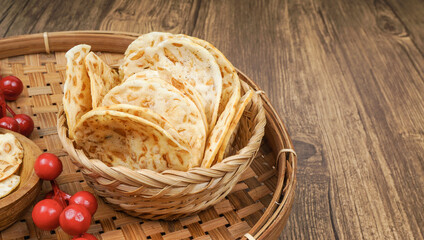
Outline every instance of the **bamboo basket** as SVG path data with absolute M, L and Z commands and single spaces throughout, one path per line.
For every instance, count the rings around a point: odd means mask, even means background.
M 143 181 L 155 187 L 149 190 L 144 187 L 133 188 L 134 182 L 141 181 L 125 169 L 116 169 L 125 175 L 119 175 L 101 166 L 101 162 L 88 160 L 81 150 L 74 150 L 72 144 L 65 143 L 66 152 L 62 150 L 59 137 L 66 141 L 66 124 L 60 111 L 65 69 L 64 52 L 75 45 L 82 43 L 91 45 L 93 51 L 101 51 L 101 58 L 111 65 L 116 64 L 127 47 L 139 34 L 95 31 L 80 31 L 37 34 L 1 39 L 0 43 L 1 75 L 13 74 L 21 78 L 26 88 L 19 100 L 10 104 L 16 111 L 32 115 L 37 128 L 30 138 L 42 149 L 58 154 L 64 163 L 64 171 L 58 180 L 61 188 L 71 194 L 80 190 L 94 191 L 88 185 L 92 185 L 97 196 L 103 196 L 117 208 L 128 210 L 140 209 L 140 206 L 131 202 L 134 194 L 142 193 L 149 197 L 151 202 L 162 204 L 170 199 L 179 200 L 183 196 L 194 196 L 200 203 L 189 203 L 190 212 L 196 212 L 188 216 L 188 212 L 180 202 L 176 205 L 170 216 L 174 221 L 141 220 L 117 211 L 100 199 L 98 212 L 94 216 L 89 232 L 102 239 L 232 239 L 240 238 L 257 239 L 274 239 L 278 237 L 287 221 L 294 198 L 297 160 L 290 138 L 283 124 L 263 92 L 249 79 L 239 71 L 239 75 L 244 84 L 244 89 L 251 87 L 260 94 L 244 113 L 241 126 L 260 126 L 261 113 L 266 117 L 265 137 L 260 149 L 261 127 L 246 128 L 248 133 L 237 135 L 233 151 L 239 150 L 238 154 L 226 158 L 221 165 L 217 165 L 208 171 L 196 169 L 191 173 L 179 173 L 173 170 L 166 173 L 167 180 L 159 179 L 157 174 L 145 173 Z M 47 232 L 34 228 L 29 210 L 22 220 L 0 233 L 4 240 L 10 235 L 14 238 L 69 239 L 60 228 L 55 231 Z M 170 212 L 166 203 L 167 208 L 161 212 L 157 207 L 157 214 L 150 214 L 152 209 L 142 213 L 141 217 L 156 218 L 164 212 Z M 68 152 L 80 167 L 85 166 L 80 170 L 73 166 Z M 44 183 L 42 192 L 46 192 L 50 190 L 48 185 Z M 134 211 L 133 215 L 140 216 L 140 211 Z M 228 172 L 241 177 L 237 179 Z M 54 119 L 57 113 L 60 121 Z M 57 123 L 59 132 L 55 132 Z M 165 186 L 164 191 L 157 190 Z M 112 176 L 117 179 L 107 178 Z
M 81 168 L 86 181 L 94 190 L 96 194 L 102 197 L 117 210 L 121 210 L 132 216 L 154 220 L 162 219 L 171 220 L 183 218 L 198 212 L 218 203 L 228 194 L 237 182 L 241 175 L 249 166 L 260 147 L 264 132 L 266 122 L 264 109 L 260 98 L 255 94 L 240 121 L 238 133 L 233 143 L 230 147 L 235 154 L 226 158 L 220 163 L 216 164 L 210 168 L 202 168 L 198 167 L 192 168 L 185 172 L 173 170 L 167 170 L 160 173 L 146 169 L 132 170 L 125 167 L 109 167 L 101 161 L 96 159 L 89 159 L 83 150 L 77 148 L 74 143 L 67 137 L 68 129 L 66 123 L 66 118 L 63 110 L 59 111 L 58 118 L 58 133 L 65 150 L 69 154 L 76 165 Z M 247 92 L 250 88 L 247 83 L 242 82 L 242 93 Z

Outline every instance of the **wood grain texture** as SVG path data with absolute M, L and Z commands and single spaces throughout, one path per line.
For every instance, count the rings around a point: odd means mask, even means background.
M 289 130 L 299 156 L 297 197 L 288 223 L 280 239 L 424 239 L 424 233 L 424 57 L 424 2 L 417 0 L 341 1 L 337 0 L 201 1 L 99 1 L 44 1 L 4 0 L 0 12 L 0 36 L 10 36 L 47 31 L 78 30 L 94 29 L 137 32 L 164 31 L 189 34 L 208 40 L 224 53 L 233 64 L 257 82 L 270 98 Z M 122 232 L 110 233 L 120 236 Z

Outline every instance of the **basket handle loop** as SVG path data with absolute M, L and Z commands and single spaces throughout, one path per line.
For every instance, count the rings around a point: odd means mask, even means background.
M 285 158 L 280 158 L 283 153 L 290 153 L 294 155 L 295 156 L 297 156 L 297 153 L 293 150 L 295 149 L 288 148 L 284 148 L 280 150 L 277 155 L 277 166 L 283 162 Z M 285 166 L 285 165 L 286 164 L 282 165 Z
M 291 153 L 295 155 L 296 157 L 297 155 L 297 153 L 293 150 L 295 149 L 281 149 L 278 154 L 277 157 L 278 160 L 279 158 L 282 153 Z
M 50 51 L 48 38 L 48 34 L 49 33 L 45 32 L 43 34 L 45 49 L 45 50 L 47 54 L 50 54 Z

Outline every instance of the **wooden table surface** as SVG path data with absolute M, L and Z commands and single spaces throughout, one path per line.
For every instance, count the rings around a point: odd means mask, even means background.
M 151 31 L 163 31 L 193 35 L 210 41 L 225 54 L 234 65 L 253 79 L 265 90 L 289 130 L 299 157 L 296 198 L 288 224 L 281 235 L 281 239 L 424 239 L 424 2 L 419 0 L 367 0 L 346 1 L 335 0 L 209 1 L 92 1 L 2 0 L 0 10 L 0 36 L 6 37 L 32 33 L 73 30 L 107 30 L 143 33 Z

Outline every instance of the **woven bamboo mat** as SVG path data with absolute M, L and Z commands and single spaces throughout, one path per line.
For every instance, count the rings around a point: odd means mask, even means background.
M 275 164 L 275 154 L 268 148 L 265 140 L 256 158 L 249 169 L 245 172 L 239 182 L 224 200 L 212 207 L 196 215 L 175 221 L 147 221 L 131 217 L 121 212 L 116 212 L 101 200 L 99 199 L 99 207 L 88 232 L 100 239 L 199 239 L 235 239 L 241 237 L 251 229 L 259 219 L 270 202 L 277 183 Z M 35 123 L 35 129 L 31 138 L 41 149 L 58 155 L 63 163 L 64 170 L 58 180 L 61 189 L 70 194 L 83 190 L 93 192 L 84 180 L 82 175 L 63 150 L 56 129 L 56 114 L 61 104 L 65 77 L 65 59 L 63 51 L 52 54 L 37 54 L 14 57 L 0 60 L 0 72 L 2 76 L 14 75 L 20 78 L 25 86 L 22 94 L 17 101 L 7 103 L 18 113 L 24 113 L 32 116 Z M 4 231 L 0 232 L 0 240 L 9 239 L 72 239 L 59 228 L 50 232 L 40 230 L 33 225 L 30 208 L 22 219 Z M 105 62 L 111 65 L 116 63 L 122 58 L 121 54 L 98 53 Z M 43 198 L 45 194 L 51 190 L 50 184 L 45 182 L 37 201 Z

